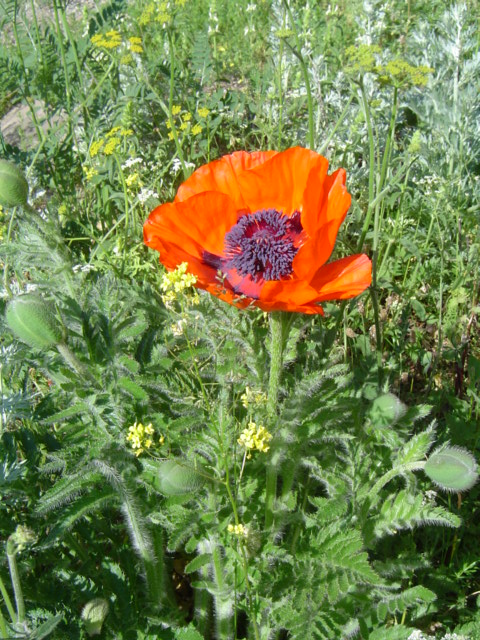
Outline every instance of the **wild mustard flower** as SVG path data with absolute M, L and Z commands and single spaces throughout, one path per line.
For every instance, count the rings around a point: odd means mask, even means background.
M 202 131 L 202 127 L 198 123 L 194 125 L 191 130 L 192 135 L 195 136 L 199 135 Z
M 229 524 L 227 528 L 228 532 L 233 534 L 239 537 L 247 538 L 248 537 L 249 529 L 242 524 Z
M 136 53 L 143 53 L 143 49 L 141 37 L 133 36 L 129 38 L 128 39 L 129 47 L 131 52 Z
M 164 274 L 161 282 L 160 287 L 163 292 L 162 299 L 167 306 L 170 304 L 181 294 L 191 287 L 194 286 L 197 280 L 196 276 L 187 272 L 188 266 L 188 262 L 183 262 L 173 271 Z
M 95 34 L 91 39 L 92 44 L 96 47 L 99 48 L 113 49 L 118 48 L 122 45 L 122 39 L 118 31 L 114 30 L 110 30 L 104 34 Z
M 101 137 L 99 140 L 92 142 L 91 146 L 90 147 L 89 154 L 92 158 L 98 155 L 104 145 L 105 141 Z
M 179 105 L 173 105 L 171 111 L 173 116 L 180 114 L 181 110 L 181 106 Z
M 105 145 L 103 149 L 103 153 L 106 155 L 112 155 L 120 144 L 121 143 L 121 139 L 117 137 L 112 137 L 110 138 L 109 138 Z
M 182 118 L 183 122 L 187 122 L 191 121 L 192 117 L 192 114 L 188 112 L 186 112 L 186 113 L 182 115 Z
M 202 107 L 198 109 L 198 115 L 202 118 L 207 118 L 210 112 L 208 108 L 204 107 Z
M 244 447 L 247 453 L 247 458 L 251 459 L 251 451 L 257 450 L 267 454 L 270 448 L 268 444 L 272 438 L 272 435 L 262 426 L 257 426 L 256 422 L 250 421 L 247 428 L 244 429 L 237 441 L 240 445 Z
M 244 394 L 240 398 L 243 406 L 247 409 L 253 406 L 257 407 L 265 404 L 267 400 L 267 397 L 265 393 L 257 390 L 252 390 L 250 387 L 246 386 Z
M 130 426 L 128 431 L 127 440 L 130 444 L 134 452 L 137 457 L 143 453 L 145 449 L 149 449 L 153 446 L 153 441 L 151 437 L 155 432 L 151 423 L 145 426 L 141 423 L 134 422 L 134 425 Z
M 84 166 L 83 167 L 83 171 L 85 175 L 85 180 L 90 181 L 94 176 L 98 175 L 98 170 L 92 167 Z

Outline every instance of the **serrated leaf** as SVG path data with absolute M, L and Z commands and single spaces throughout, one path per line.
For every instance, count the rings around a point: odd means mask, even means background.
M 200 554 L 186 565 L 184 570 L 186 574 L 192 573 L 196 571 L 207 564 L 209 564 L 212 560 L 211 554 L 206 553 L 204 554 Z
M 148 400 L 148 394 L 143 388 L 133 381 L 126 377 L 120 377 L 117 382 L 118 386 L 123 390 L 133 396 L 136 400 L 143 401 Z

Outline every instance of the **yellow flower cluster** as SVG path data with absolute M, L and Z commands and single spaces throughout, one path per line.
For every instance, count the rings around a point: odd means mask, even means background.
M 127 441 L 130 442 L 132 448 L 137 457 L 144 452 L 144 449 L 149 449 L 153 445 L 153 441 L 151 437 L 154 433 L 154 430 L 151 423 L 145 426 L 141 423 L 134 422 L 136 423 L 129 427 L 129 432 L 127 436 Z
M 163 24 L 167 24 L 171 21 L 171 17 L 169 11 L 168 2 L 155 2 L 151 2 L 146 6 L 139 19 L 139 23 L 142 27 L 152 22 L 157 22 Z
M 171 111 L 172 117 L 167 121 L 166 126 L 170 130 L 168 134 L 168 140 L 174 140 L 174 133 L 171 131 L 172 127 L 181 131 L 188 133 L 188 130 L 194 136 L 198 136 L 203 130 L 202 126 L 198 123 L 197 123 L 192 126 L 191 122 L 192 120 L 192 113 L 185 111 L 183 113 L 180 105 L 173 105 Z M 207 117 L 209 112 L 208 109 L 203 109 L 203 113 L 207 114 L 201 117 Z M 176 116 L 180 116 L 177 122 L 173 121 Z
M 429 75 L 434 72 L 434 69 L 423 65 L 419 66 L 412 66 L 405 59 L 397 58 L 389 61 L 384 65 L 377 65 L 376 60 L 376 55 L 381 53 L 381 49 L 378 45 L 374 45 L 360 44 L 362 45 L 349 47 L 344 51 L 348 62 L 344 70 L 348 73 L 374 73 L 381 84 L 390 84 L 394 86 L 406 88 L 414 86 L 424 86 L 427 84 Z
M 106 155 L 112 155 L 120 144 L 123 138 L 130 136 L 134 133 L 132 129 L 125 129 L 119 126 L 115 126 L 110 131 L 105 134 L 105 137 L 93 142 L 90 147 L 89 154 L 92 158 L 96 156 L 101 152 Z
M 202 107 L 198 109 L 198 115 L 202 118 L 207 118 L 210 112 L 208 108 L 204 107 Z
M 248 537 L 249 529 L 242 524 L 229 524 L 227 528 L 228 532 L 233 534 L 239 537 L 247 538 Z
M 135 36 L 131 36 L 128 40 L 130 50 L 134 53 L 143 53 L 142 41 L 140 37 Z
M 92 167 L 84 166 L 83 167 L 83 171 L 85 175 L 85 180 L 90 181 L 94 176 L 98 175 L 98 170 Z
M 264 392 L 252 390 L 247 386 L 244 393 L 240 398 L 243 406 L 247 409 L 251 406 L 260 406 L 265 404 L 267 400 L 267 396 Z
M 114 30 L 110 30 L 104 34 L 96 34 L 92 36 L 91 41 L 94 46 L 98 48 L 114 49 L 120 47 L 122 44 L 122 39 L 118 31 Z
M 123 43 L 122 37 L 117 30 L 111 30 L 103 34 L 95 34 L 91 39 L 92 44 L 97 48 L 113 49 L 117 49 L 121 47 Z M 140 37 L 136 36 L 132 36 L 128 38 L 127 42 L 130 52 L 135 53 L 143 53 L 142 41 Z M 122 63 L 127 63 L 131 60 L 131 56 L 126 55 L 121 60 Z
M 250 421 L 247 428 L 244 429 L 237 442 L 246 449 L 248 459 L 251 459 L 251 451 L 256 450 L 260 451 L 264 453 L 268 452 L 270 448 L 268 444 L 272 438 L 272 435 L 262 426 L 257 426 L 255 422 Z
M 398 87 L 425 86 L 427 84 L 429 75 L 433 73 L 434 69 L 424 65 L 418 66 L 412 66 L 405 60 L 398 58 L 388 62 L 385 66 L 375 68 L 378 75 L 379 81 L 385 84 L 391 84 Z
M 377 45 L 361 44 L 358 46 L 350 46 L 344 51 L 348 62 L 345 68 L 345 72 L 358 72 L 365 73 L 374 71 L 376 67 L 376 61 L 375 54 L 380 54 L 381 48 Z
M 164 274 L 161 282 L 160 287 L 163 292 L 162 299 L 167 306 L 173 302 L 178 296 L 189 288 L 195 285 L 197 279 L 195 275 L 187 272 L 188 267 L 188 263 L 183 262 L 173 271 Z M 198 295 L 196 293 L 192 302 L 196 303 L 198 299 Z
M 140 176 L 138 172 L 134 172 L 127 177 L 125 181 L 127 186 L 131 189 L 133 187 L 139 187 L 139 188 L 143 186 L 143 182 L 141 181 Z

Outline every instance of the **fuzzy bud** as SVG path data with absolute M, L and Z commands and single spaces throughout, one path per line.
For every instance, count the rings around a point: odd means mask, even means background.
M 441 489 L 452 492 L 461 492 L 470 489 L 476 482 L 478 478 L 478 469 L 476 461 L 474 457 L 471 453 L 464 449 L 457 447 L 446 446 L 436 450 L 429 458 L 425 464 L 424 471 L 429 478 Z
M 62 342 L 63 334 L 61 326 L 53 305 L 42 299 L 39 295 L 33 294 L 24 294 L 12 300 L 7 307 L 6 316 L 6 320 L 9 327 L 16 337 L 31 347 L 41 349 L 56 346 Z
M 83 608 L 81 616 L 87 632 L 90 636 L 96 635 L 100 635 L 104 621 L 109 611 L 109 604 L 107 600 L 100 598 L 96 598 L 87 603 Z
M 26 179 L 22 171 L 12 163 L 0 158 L 0 205 L 7 207 L 12 207 L 20 205 L 24 205 L 27 203 L 29 187 Z

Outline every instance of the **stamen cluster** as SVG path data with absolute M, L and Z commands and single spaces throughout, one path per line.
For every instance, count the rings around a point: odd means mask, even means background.
M 260 210 L 250 215 L 243 215 L 225 236 L 225 255 L 227 259 L 224 269 L 236 269 L 241 276 L 250 276 L 255 279 L 268 281 L 280 279 L 291 274 L 293 260 L 299 248 L 299 237 L 302 231 L 299 212 L 295 212 L 290 218 L 275 209 Z

